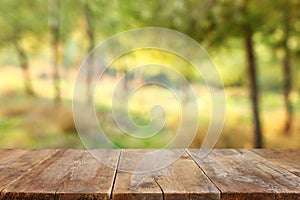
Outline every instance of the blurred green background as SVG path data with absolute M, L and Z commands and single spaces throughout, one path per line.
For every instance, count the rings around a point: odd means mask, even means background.
M 226 90 L 226 118 L 223 130 L 216 147 L 221 148 L 249 148 L 256 147 L 279 148 L 300 148 L 300 98 L 300 2 L 296 0 L 252 0 L 204 0 L 128 1 L 114 0 L 110 1 L 100 0 L 29 0 L 25 1 L 9 0 L 1 0 L 0 7 L 0 148 L 46 148 L 69 147 L 82 148 L 83 146 L 77 134 L 72 115 L 72 95 L 77 72 L 82 62 L 93 48 L 101 41 L 119 32 L 142 27 L 164 27 L 184 33 L 198 42 L 205 48 L 221 74 Z M 138 123 L 149 123 L 149 118 L 146 111 L 159 94 L 162 104 L 170 106 L 169 120 L 162 134 L 145 141 L 137 141 L 124 135 L 114 126 L 109 103 L 112 82 L 128 71 L 127 67 L 137 62 L 134 57 L 147 60 L 180 64 L 184 68 L 186 77 L 197 89 L 201 93 L 206 88 L 193 77 L 193 70 L 185 63 L 180 63 L 174 57 L 153 52 L 137 52 L 129 58 L 119 62 L 111 71 L 111 75 L 105 78 L 102 89 L 94 96 L 101 99 L 96 105 L 98 117 L 101 125 L 110 135 L 111 140 L 119 147 L 144 148 L 161 147 L 172 138 L 178 127 L 179 112 L 171 107 L 177 103 L 170 104 L 166 96 L 155 88 L 148 88 L 149 91 L 136 96 L 130 107 L 133 119 Z M 210 98 L 204 94 L 200 100 L 201 125 L 191 147 L 200 147 L 210 121 L 209 116 L 202 114 L 209 112 Z M 134 84 L 134 79 L 129 79 L 127 84 Z M 148 78 L 159 74 L 150 74 Z

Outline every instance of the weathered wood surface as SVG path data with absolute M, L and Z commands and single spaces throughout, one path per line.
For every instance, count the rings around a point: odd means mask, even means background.
M 217 187 L 218 187 L 222 194 L 222 199 L 234 200 L 235 199 L 250 199 L 263 200 L 284 199 L 291 200 L 300 199 L 300 177 L 287 171 L 252 152 L 248 150 L 238 150 L 229 149 L 225 150 L 214 150 L 206 157 L 202 159 L 197 157 L 198 151 L 194 150 L 189 150 L 192 156 L 205 173 Z
M 220 199 L 220 192 L 208 178 L 204 174 L 194 161 L 190 157 L 186 152 L 180 158 L 166 167 L 147 174 L 126 173 L 122 172 L 117 174 L 113 195 L 113 199 L 125 200 L 126 199 L 145 199 L 145 195 L 149 199 L 157 200 L 158 199 L 183 199 L 181 200 L 190 199 Z M 123 165 L 135 165 L 138 170 L 139 168 L 141 158 L 137 157 L 132 157 L 128 153 L 134 150 L 123 150 L 120 159 L 119 169 L 124 169 Z M 150 150 L 138 150 L 142 152 L 146 153 Z M 146 165 L 150 163 L 143 163 Z
M 206 158 L 199 158 L 198 150 L 192 149 L 186 150 L 180 158 L 166 167 L 149 173 L 131 173 L 123 170 L 129 167 L 139 169 L 141 164 L 148 165 L 152 163 L 144 163 L 140 157 L 133 156 L 132 152 L 146 153 L 151 150 L 93 150 L 94 156 L 103 158 L 109 166 L 99 161 L 86 150 L 72 149 L 65 150 L 61 149 L 30 150 L 16 149 L 14 150 L 0 150 L 0 186 L 1 192 L 0 199 L 120 199 L 160 199 L 164 200 L 181 199 L 204 199 L 260 200 L 277 199 L 300 200 L 300 150 L 252 150 L 240 149 L 213 150 Z
M 5 199 L 54 199 L 109 199 L 113 183 L 116 170 L 109 167 L 96 160 L 88 151 L 69 149 L 71 150 L 52 150 L 56 152 L 52 156 L 24 175 L 17 181 L 15 181 L 8 185 L 5 189 L 1 191 L 1 197 Z M 117 163 L 119 153 L 103 151 L 102 153 L 110 153 L 113 160 Z M 40 150 L 30 151 L 33 154 L 39 154 Z M 11 174 L 14 174 L 15 170 L 11 170 Z M 0 171 L 0 177 L 2 177 L 2 171 Z M 18 160 L 27 160 L 22 158 Z
M 139 156 L 143 152 L 150 152 L 146 150 L 122 150 L 120 158 L 118 167 L 118 171 L 112 194 L 112 198 L 118 200 L 135 199 L 135 200 L 139 199 L 156 200 L 163 200 L 163 196 L 162 192 L 160 188 L 156 183 L 151 174 L 135 174 L 129 173 L 124 170 L 129 169 L 135 169 L 135 166 L 139 166 L 141 159 Z M 136 157 L 131 155 L 130 152 L 134 153 L 137 152 Z
M 158 183 L 162 189 L 164 193 L 165 199 L 204 199 L 220 199 L 220 193 L 216 186 L 214 185 L 198 166 L 190 157 L 186 152 L 185 154 L 176 161 L 170 165 L 165 169 L 164 168 L 165 172 L 155 178 Z
M 284 150 L 272 149 L 264 149 L 256 150 L 258 149 L 254 149 L 250 151 L 252 151 L 264 158 L 270 162 L 278 165 L 285 169 L 286 169 L 292 173 L 293 173 L 300 177 L 300 151 L 296 149 L 287 149 L 283 151 Z
M 6 186 L 7 187 L 14 182 L 17 182 L 21 180 L 25 174 L 35 167 L 48 158 L 54 153 L 57 151 L 55 150 L 44 150 L 34 151 L 18 149 L 19 150 L 4 150 L 0 152 L 0 187 L 1 191 L 5 190 Z

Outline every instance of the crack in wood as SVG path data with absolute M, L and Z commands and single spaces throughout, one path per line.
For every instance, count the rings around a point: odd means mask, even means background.
M 217 198 L 222 199 L 222 193 L 220 189 L 215 183 L 206 173 L 201 167 L 190 152 L 189 151 L 188 149 L 185 149 L 190 158 L 193 160 L 202 172 L 210 181 L 216 188 L 219 192 L 219 197 Z
M 112 185 L 110 195 L 110 197 L 108 198 L 112 199 L 113 197 L 113 192 L 116 180 L 116 179 L 118 172 L 119 165 L 122 152 L 122 149 L 121 149 L 118 157 L 115 171 Z
M 156 179 L 155 175 L 153 178 L 156 184 L 157 184 L 161 191 L 162 192 L 162 196 L 163 200 L 165 200 L 165 194 L 163 189 Z

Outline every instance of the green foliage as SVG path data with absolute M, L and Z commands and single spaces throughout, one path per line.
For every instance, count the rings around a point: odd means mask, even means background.
M 58 64 L 69 70 L 78 67 L 89 50 L 89 41 L 87 31 L 88 27 L 94 35 L 94 45 L 112 35 L 129 29 L 152 26 L 169 28 L 186 34 L 201 44 L 210 54 L 218 69 L 229 92 L 239 88 L 239 93 L 246 94 L 245 87 L 248 82 L 245 63 L 246 57 L 242 39 L 246 33 L 251 32 L 255 48 L 256 60 L 258 67 L 259 86 L 262 90 L 263 108 L 263 119 L 267 122 L 268 116 L 277 115 L 270 111 L 276 107 L 279 116 L 283 114 L 279 110 L 282 106 L 280 93 L 283 89 L 282 60 L 284 56 L 284 46 L 286 42 L 291 55 L 292 80 L 293 86 L 292 99 L 298 116 L 300 84 L 299 78 L 300 72 L 299 64 L 300 60 L 300 0 L 278 0 L 217 0 L 179 0 L 151 1 L 143 0 L 137 1 L 107 0 L 59 0 L 59 11 L 51 17 L 51 4 L 55 1 L 33 0 L 1 0 L 0 15 L 0 64 L 17 65 L 17 57 L 13 49 L 17 42 L 30 57 L 38 53 L 33 63 L 43 72 L 35 73 L 49 76 L 51 69 L 46 68 L 53 63 L 48 55 L 51 42 L 51 31 L 50 26 L 56 16 L 59 20 L 59 48 L 63 61 Z M 161 53 L 136 51 L 119 59 L 112 67 L 115 71 L 127 71 L 140 64 L 150 61 L 171 66 L 192 81 L 201 79 L 190 64 L 165 52 Z M 230 132 L 242 132 L 244 127 L 240 127 L 239 121 L 246 124 L 246 133 L 251 131 L 250 112 L 248 107 L 249 101 L 248 96 L 236 97 L 232 95 L 228 102 L 230 110 L 235 112 L 225 128 L 225 141 L 220 147 L 231 147 L 238 143 L 236 139 L 238 134 L 232 137 Z M 0 130 L 11 130 L 13 138 L 20 137 L 22 129 L 22 116 L 26 112 L 13 104 L 10 109 L 11 113 L 17 113 L 11 118 L 0 118 Z M 66 128 L 57 121 L 62 121 L 49 111 L 45 114 L 54 117 L 52 122 L 45 122 L 44 126 L 49 129 L 44 138 L 49 139 L 49 145 L 54 144 L 57 131 L 74 132 L 69 115 Z M 22 85 L 19 81 L 11 80 L 6 77 L 1 77 L 4 86 L 8 82 L 19 91 Z M 159 76 L 163 71 L 153 70 L 145 74 L 150 77 Z M 113 137 L 119 146 L 126 146 L 122 142 L 128 138 Z M 36 74 L 34 80 L 37 88 L 43 88 L 42 80 L 36 80 Z M 133 116 L 142 123 L 147 120 L 143 118 L 141 113 Z M 251 146 L 251 139 L 248 133 L 247 140 L 242 146 L 247 147 Z M 73 136 L 65 135 L 77 144 Z M 171 81 L 174 77 L 170 74 L 166 74 Z M 269 92 L 278 92 L 274 95 L 268 95 Z M 266 122 L 268 128 L 272 123 Z M 42 116 L 35 113 L 38 119 Z M 138 145 L 149 145 L 145 142 Z M 110 110 L 104 110 L 105 115 Z M 156 140 L 163 140 L 163 136 Z M 62 73 L 61 77 L 68 76 Z M 52 92 L 46 95 L 52 96 Z M 30 127 L 30 123 L 24 126 Z M 106 124 L 109 130 L 110 124 Z M 120 41 L 124 43 L 131 41 Z M 45 82 L 50 80 L 45 78 Z M 55 128 L 50 128 L 56 124 Z M 17 127 L 13 132 L 13 127 Z M 164 143 L 160 142 L 158 146 Z
M 27 46 L 31 50 L 34 47 L 40 46 L 40 40 L 43 39 L 43 35 L 47 32 L 47 21 L 45 17 L 47 12 L 44 2 L 40 0 L 19 1 L 15 0 L 4 0 L 1 2 L 0 13 L 0 30 L 1 28 L 0 37 L 0 46 L 13 44 L 15 40 L 16 41 L 22 40 L 26 44 L 25 37 L 28 41 Z M 31 49 L 29 45 L 33 45 Z M 38 43 L 39 45 L 34 45 Z

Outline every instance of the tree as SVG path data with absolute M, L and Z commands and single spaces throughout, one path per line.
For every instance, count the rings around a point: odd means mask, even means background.
M 251 28 L 247 25 L 245 25 L 245 29 L 246 33 L 245 32 L 244 40 L 247 57 L 247 61 L 248 65 L 247 66 L 249 78 L 250 91 L 250 95 L 252 104 L 252 108 L 254 124 L 255 128 L 255 147 L 258 148 L 262 148 L 263 144 L 263 140 L 262 135 L 260 118 L 259 111 L 258 88 L 257 83 L 256 60 L 254 50 L 253 36 L 253 32 Z
M 68 39 L 72 37 L 73 32 L 78 28 L 79 15 L 78 14 L 80 10 L 79 8 L 79 4 L 71 0 L 63 0 L 65 1 L 57 0 L 50 0 L 49 3 L 48 21 L 49 29 L 51 40 L 52 59 L 53 72 L 52 77 L 53 81 L 54 95 L 54 99 L 55 103 L 61 103 L 61 75 L 62 71 L 61 67 L 62 63 L 62 53 L 64 49 L 64 45 Z
M 284 52 L 283 63 L 283 67 L 284 85 L 283 83 L 284 89 L 284 102 L 286 113 L 286 118 L 284 130 L 285 133 L 288 133 L 290 130 L 292 122 L 292 107 L 290 97 L 292 87 L 291 78 L 291 72 L 290 55 L 290 51 L 288 46 L 288 42 L 290 33 L 291 17 L 291 8 L 290 1 L 288 1 L 286 6 L 284 7 L 283 12 L 284 10 L 283 25 L 284 34 L 282 44 Z
M 28 37 L 42 37 L 45 32 L 45 28 L 43 25 L 44 22 L 42 17 L 44 12 L 43 7 L 40 1 L 36 0 L 32 0 L 25 2 L 21 2 L 13 0 L 5 0 L 0 4 L 2 4 L 0 13 L 0 24 L 1 28 L 0 37 L 0 46 L 11 46 L 15 49 L 23 74 L 25 93 L 33 97 L 34 91 L 32 84 L 31 76 L 29 70 L 29 58 L 28 53 L 29 49 L 25 47 L 24 42 Z M 31 12 L 33 8 L 36 12 Z
M 60 49 L 60 8 L 60 0 L 51 0 L 50 3 L 49 8 L 50 14 L 49 18 L 49 22 L 51 37 L 51 43 L 53 54 L 53 76 L 52 74 L 54 88 L 55 92 L 55 96 L 54 98 L 56 103 L 59 103 L 61 100 L 60 78 L 60 74 L 59 67 L 61 54 Z
M 291 99 L 292 85 L 292 77 L 291 56 L 292 52 L 289 46 L 289 42 L 293 35 L 297 35 L 300 33 L 296 33 L 294 25 L 296 21 L 300 19 L 300 4 L 296 1 L 291 0 L 284 3 L 280 2 L 281 1 L 277 2 L 275 9 L 279 15 L 279 20 L 281 23 L 275 25 L 282 30 L 283 34 L 278 46 L 283 50 L 282 66 L 283 76 L 283 85 L 284 103 L 286 115 L 284 126 L 284 133 L 289 134 L 290 132 L 293 121 L 293 111 Z
M 259 94 L 257 83 L 256 61 L 254 49 L 254 45 L 253 38 L 254 28 L 249 21 L 254 19 L 251 19 L 251 14 L 249 14 L 249 7 L 247 7 L 247 2 L 245 1 L 241 1 L 240 7 L 240 11 L 244 17 L 249 18 L 242 23 L 241 22 L 241 26 L 243 30 L 244 31 L 243 36 L 247 58 L 248 65 L 247 66 L 249 78 L 250 91 L 250 95 L 252 104 L 252 110 L 255 129 L 255 147 L 258 148 L 262 148 L 263 146 L 263 140 L 262 135 L 260 118 L 259 111 L 259 107 L 258 92 Z
M 183 31 L 190 36 L 210 48 L 218 48 L 218 46 L 225 45 L 230 38 L 239 38 L 243 41 L 246 57 L 248 73 L 250 97 L 252 105 L 252 113 L 254 125 L 255 138 L 254 145 L 257 149 L 263 147 L 263 141 L 260 118 L 259 111 L 259 90 L 257 82 L 257 70 L 256 58 L 254 50 L 254 46 L 253 35 L 258 32 L 263 23 L 263 11 L 257 7 L 256 3 L 243 0 L 231 1 L 233 0 L 227 0 L 216 2 L 207 0 L 202 2 L 191 0 L 185 3 L 186 8 L 182 21 L 187 21 L 188 24 Z
M 26 51 L 21 47 L 19 39 L 18 38 L 17 40 L 18 36 L 14 36 L 16 37 L 13 40 L 14 46 L 18 55 L 19 62 L 23 72 L 23 76 L 24 82 L 25 90 L 28 95 L 32 96 L 34 95 L 34 91 L 33 89 L 31 76 L 29 70 L 28 57 Z
M 254 130 L 254 146 L 258 148 L 263 147 L 263 137 L 259 109 L 259 89 L 257 77 L 257 59 L 255 53 L 255 44 L 254 37 L 257 33 L 261 33 L 266 22 L 269 22 L 270 12 L 265 10 L 266 7 L 270 8 L 273 4 L 266 0 L 260 1 L 258 7 L 257 1 L 235 0 L 224 0 L 220 1 L 206 0 L 201 1 L 193 0 L 188 0 L 183 2 L 178 0 L 172 1 L 164 1 L 163 3 L 150 1 L 150 2 L 135 3 L 129 2 L 119 5 L 120 16 L 126 17 L 118 17 L 122 23 L 122 27 L 126 29 L 148 26 L 153 26 L 164 27 L 174 29 L 184 33 L 201 43 L 204 47 L 215 48 L 219 46 L 226 45 L 230 39 L 240 40 L 245 52 L 245 63 L 247 67 L 247 73 L 249 85 L 249 94 L 251 101 L 251 109 L 253 118 Z
M 289 135 L 293 122 L 293 111 L 291 97 L 293 79 L 292 74 L 292 58 L 294 52 L 299 51 L 299 47 L 295 49 L 291 49 L 291 42 L 300 34 L 296 27 L 297 22 L 300 18 L 300 5 L 298 1 L 292 0 L 287 1 L 283 2 L 278 0 L 279 1 L 273 1 L 269 6 L 269 11 L 270 15 L 274 16 L 272 22 L 271 20 L 265 24 L 264 28 L 265 36 L 268 45 L 272 47 L 275 50 L 281 50 L 282 54 L 282 57 L 280 57 L 282 65 L 283 83 L 283 88 L 284 104 L 286 116 L 284 124 L 283 132 Z M 281 32 L 283 34 L 277 34 Z
M 213 37 L 210 38 L 215 41 L 209 42 L 214 45 L 219 44 L 225 44 L 229 38 L 238 38 L 243 41 L 246 58 L 248 81 L 249 79 L 249 90 L 251 102 L 254 127 L 254 145 L 257 149 L 263 147 L 263 136 L 261 126 L 260 116 L 259 111 L 259 89 L 257 81 L 257 66 L 255 52 L 255 44 L 253 38 L 255 33 L 259 32 L 264 23 L 264 15 L 265 13 L 262 5 L 268 5 L 267 1 L 261 1 L 259 8 L 256 3 L 257 2 L 252 1 L 240 0 L 233 1 L 229 0 L 224 0 L 212 5 L 211 14 L 214 20 L 213 27 L 215 28 L 212 33 Z
M 95 24 L 94 19 L 94 12 L 93 7 L 95 7 L 94 2 L 92 2 L 89 0 L 83 0 L 83 10 L 85 22 L 85 31 L 87 36 L 88 42 L 87 54 L 88 56 L 87 60 L 88 64 L 87 78 L 86 82 L 87 92 L 87 103 L 91 103 L 93 95 L 91 90 L 92 76 L 94 69 L 94 55 L 92 51 L 93 50 L 95 46 L 95 42 L 94 25 Z

